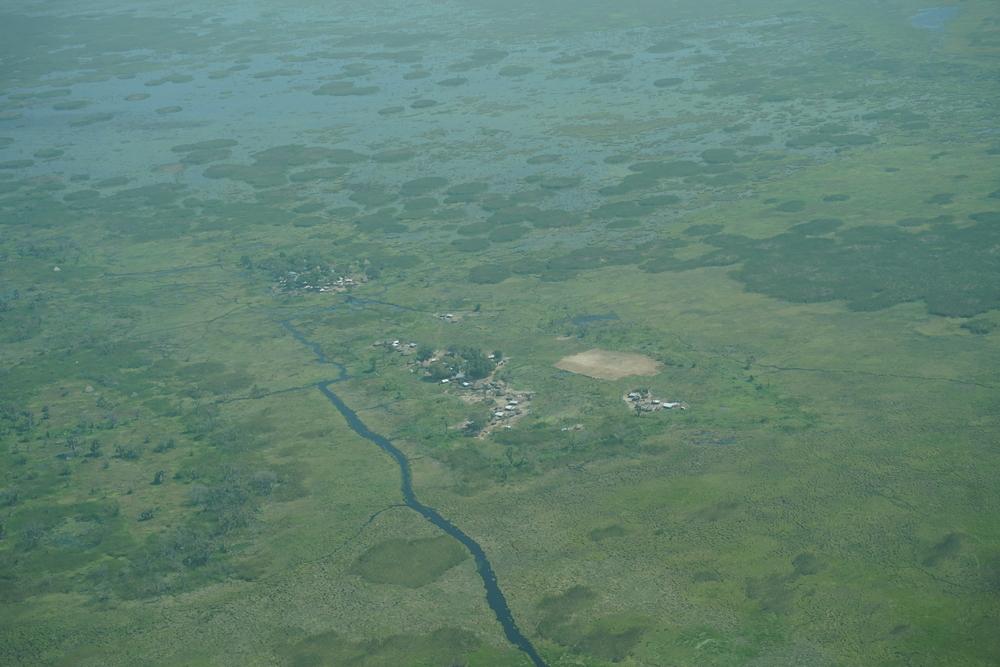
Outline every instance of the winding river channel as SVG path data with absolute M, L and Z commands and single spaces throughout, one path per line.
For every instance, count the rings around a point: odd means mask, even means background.
M 414 492 L 410 464 L 405 455 L 387 438 L 369 429 L 353 410 L 352 411 L 331 387 L 350 378 L 345 366 L 328 358 L 318 343 L 310 340 L 287 319 L 279 324 L 300 343 L 310 349 L 320 363 L 335 367 L 339 371 L 336 378 L 319 382 L 316 386 L 343 417 L 354 432 L 377 446 L 394 460 L 400 470 L 401 482 L 400 487 L 405 505 L 419 514 L 431 523 L 460 542 L 471 554 L 475 560 L 477 571 L 484 585 L 488 605 L 492 609 L 508 640 L 527 655 L 536 667 L 549 667 L 532 643 L 520 630 L 497 580 L 496 573 L 482 547 L 471 537 L 442 515 L 433 507 L 421 503 Z

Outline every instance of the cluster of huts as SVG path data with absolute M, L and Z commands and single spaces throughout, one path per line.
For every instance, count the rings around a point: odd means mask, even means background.
M 404 355 L 414 354 L 419 344 L 415 342 L 404 342 L 398 339 L 392 340 L 380 340 L 373 343 L 373 347 L 380 347 L 390 351 L 394 351 Z
M 474 383 L 465 389 L 473 389 L 478 393 L 482 394 L 485 403 L 493 402 L 490 408 L 490 420 L 491 424 L 508 421 L 527 412 L 532 396 L 531 392 L 524 392 L 512 391 L 502 383 L 494 381 L 484 381 L 480 383 Z
M 653 412 L 661 410 L 669 410 L 676 409 L 685 410 L 689 407 L 686 403 L 677 401 L 665 401 L 654 397 L 648 389 L 637 389 L 627 393 L 623 398 L 637 413 L 646 412 Z
M 289 271 L 277 281 L 277 289 L 287 292 L 293 291 L 306 292 L 344 292 L 364 282 L 364 279 L 348 276 L 338 276 L 322 272 L 312 271 L 307 276 L 295 271 Z

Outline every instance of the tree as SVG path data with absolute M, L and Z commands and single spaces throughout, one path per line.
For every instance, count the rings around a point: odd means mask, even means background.
M 439 361 L 428 366 L 427 373 L 428 373 L 427 377 L 432 380 L 438 381 L 452 377 L 453 372 L 447 365 Z
M 416 357 L 417 361 L 422 362 L 426 361 L 430 359 L 434 356 L 434 351 L 433 347 L 425 344 L 421 344 L 417 349 L 416 353 Z
M 469 378 L 474 380 L 484 378 L 490 375 L 495 368 L 495 364 L 490 360 L 479 350 L 472 348 L 465 348 L 459 352 L 462 359 L 462 369 Z

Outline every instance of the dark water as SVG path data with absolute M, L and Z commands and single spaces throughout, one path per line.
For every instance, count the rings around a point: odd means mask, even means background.
M 929 30 L 943 30 L 947 23 L 954 19 L 959 14 L 960 8 L 955 6 L 949 6 L 947 7 L 940 7 L 921 10 L 911 18 L 911 23 L 914 27 Z
M 437 527 L 460 542 L 472 555 L 486 591 L 487 603 L 493 611 L 508 640 L 526 654 L 536 667 L 548 667 L 546 663 L 526 636 L 519 629 L 499 584 L 493 567 L 481 546 L 473 539 L 435 509 L 420 502 L 413 489 L 411 469 L 407 457 L 385 437 L 369 429 L 353 410 L 330 387 L 351 377 L 343 365 L 328 358 L 319 344 L 309 339 L 286 320 L 280 323 L 295 339 L 313 352 L 320 363 L 332 365 L 338 369 L 338 378 L 317 383 L 317 387 L 344 418 L 354 432 L 376 445 L 393 459 L 400 469 L 401 481 L 400 487 L 405 505 L 415 511 Z

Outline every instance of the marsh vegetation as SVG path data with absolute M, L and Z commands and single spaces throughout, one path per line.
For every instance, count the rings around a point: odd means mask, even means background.
M 931 8 L 912 1 L 683 0 L 661 6 L 573 2 L 376 3 L 348 8 L 305 2 L 137 3 L 109 0 L 83 12 L 60 4 L 15 0 L 0 11 L 4 64 L 0 71 L 0 663 L 15 665 L 587 665 L 994 665 L 1000 558 L 997 393 L 1000 389 L 1000 144 L 995 137 L 1000 20 L 995 3 L 974 0 Z

